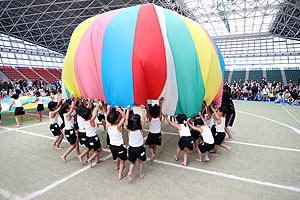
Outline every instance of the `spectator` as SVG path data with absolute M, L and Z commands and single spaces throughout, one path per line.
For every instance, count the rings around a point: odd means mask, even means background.
M 268 101 L 268 99 L 270 92 L 268 87 L 266 86 L 268 85 L 264 85 L 263 92 L 262 90 L 263 97 L 263 101 Z

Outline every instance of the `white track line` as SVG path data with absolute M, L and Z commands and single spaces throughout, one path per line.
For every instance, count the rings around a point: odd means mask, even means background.
M 4 198 L 13 200 L 20 199 L 20 196 L 12 194 L 12 193 L 6 190 L 0 188 L 0 196 L 1 194 Z
M 289 148 L 281 147 L 266 145 L 257 144 L 253 143 L 240 142 L 236 141 L 223 141 L 225 142 L 244 145 L 251 146 L 253 146 L 265 148 L 275 149 L 289 151 L 300 152 L 300 149 Z M 178 133 L 168 132 L 161 131 L 161 133 L 166 134 L 178 136 L 180 135 Z M 145 131 L 149 131 L 148 129 L 144 129 Z
M 300 188 L 292 186 L 286 186 L 278 184 L 270 183 L 271 182 L 256 181 L 258 180 L 244 178 L 233 175 L 218 172 L 205 170 L 197 168 L 180 165 L 173 163 L 158 160 L 154 160 L 154 162 L 165 165 L 172 166 L 185 169 L 190 170 L 196 171 L 204 173 L 223 177 L 242 181 L 252 183 L 254 183 L 271 187 L 277 188 L 284 189 L 296 192 L 300 192 Z M 16 131 L 29 134 L 33 136 L 48 138 L 49 140 L 49 138 L 53 139 L 53 138 L 46 136 L 26 131 L 18 130 L 14 130 Z M 24 198 L 27 199 L 25 198 L 30 199 L 35 197 L 36 196 L 31 196 L 32 194 L 36 194 L 37 192 L 43 191 L 46 189 L 45 188 L 41 190 L 40 190 L 29 195 Z M 45 192 L 48 191 L 54 187 L 49 187 L 52 185 L 45 187 L 48 188 Z M 64 182 L 77 174 L 73 175 L 70 175 L 71 177 L 62 182 Z M 111 150 L 105 149 L 102 150 L 105 151 L 109 151 Z M 84 168 L 77 171 L 79 171 L 83 170 L 87 167 Z M 59 182 L 57 185 L 63 183 L 58 181 Z M 43 193 L 38 193 L 40 195 Z M 29 196 L 31 197 L 29 198 L 27 197 Z M 87 168 L 89 167 L 88 165 Z
M 291 126 L 278 121 L 267 118 L 261 116 L 246 112 L 241 111 L 237 111 L 237 112 L 253 116 L 263 119 L 276 123 L 277 123 L 283 126 L 287 127 L 291 129 L 295 132 L 300 135 L 300 130 Z
M 59 185 L 65 182 L 75 176 L 82 173 L 90 168 L 91 167 L 87 166 L 79 170 L 62 179 L 53 183 L 42 189 L 32 193 L 22 198 L 19 199 L 21 200 L 29 200 L 33 198 L 35 198 L 45 193 Z M 112 157 L 111 153 L 110 155 L 106 156 L 100 160 L 102 160 L 104 161 L 110 159 Z M 95 164 L 96 163 L 93 163 L 93 167 Z
M 292 186 L 288 186 L 266 182 L 256 180 L 252 179 L 244 178 L 233 175 L 223 173 L 212 171 L 201 169 L 193 167 L 185 166 L 178 164 L 162 161 L 158 160 L 154 160 L 154 162 L 161 164 L 168 165 L 166 166 L 171 166 L 188 170 L 196 171 L 199 172 L 213 175 L 227 178 L 241 181 L 249 183 L 253 183 L 257 184 L 271 187 L 276 188 L 283 189 L 295 192 L 300 192 L 300 188 L 298 187 Z
M 285 108 L 282 106 L 283 109 L 291 116 L 300 124 L 300 121 L 293 115 Z

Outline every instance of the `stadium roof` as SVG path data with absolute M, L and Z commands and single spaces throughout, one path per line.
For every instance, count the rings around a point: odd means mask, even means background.
M 69 41 L 72 33 L 76 26 L 86 19 L 97 14 L 112 10 L 144 3 L 153 3 L 176 11 L 201 23 L 208 31 L 215 38 L 239 35 L 256 34 L 263 34 L 270 32 L 282 36 L 294 39 L 300 40 L 300 0 L 21 0 L 2 0 L 0 3 L 0 32 L 15 37 L 47 48 L 62 54 L 66 53 Z

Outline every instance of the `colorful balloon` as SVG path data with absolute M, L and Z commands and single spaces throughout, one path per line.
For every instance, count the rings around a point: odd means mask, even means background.
M 75 97 L 79 97 L 102 100 L 113 106 L 118 105 L 122 107 L 146 104 L 147 99 L 158 99 L 164 96 L 163 112 L 170 115 L 176 113 L 183 113 L 191 117 L 200 111 L 203 100 L 209 105 L 214 99 L 219 105 L 221 102 L 224 71 L 224 62 L 221 54 L 215 42 L 200 24 L 173 11 L 151 4 L 145 4 L 112 11 L 95 16 L 84 21 L 73 32 L 66 56 L 62 76 L 63 84 L 67 92 Z

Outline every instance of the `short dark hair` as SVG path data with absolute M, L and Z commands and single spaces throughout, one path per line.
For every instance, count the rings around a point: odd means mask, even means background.
M 223 116 L 225 116 L 227 112 L 227 109 L 223 106 L 219 108 L 219 111 L 222 112 Z
M 92 113 L 92 111 L 88 108 L 83 108 L 81 109 L 80 110 L 79 114 L 83 119 L 87 120 L 91 117 Z
M 67 109 L 68 111 L 70 104 L 71 106 L 71 100 L 69 99 L 67 100 L 62 104 L 61 109 L 63 114 L 64 114 L 68 112 Z
M 179 114 L 176 116 L 176 120 L 178 121 L 178 124 L 184 124 L 184 121 L 187 121 L 187 118 L 185 114 Z M 186 127 L 186 124 L 185 125 Z
M 157 105 L 151 106 L 153 105 L 149 105 L 149 112 L 151 116 L 152 117 L 157 118 L 155 117 L 159 117 L 160 113 L 160 107 Z
M 19 97 L 19 95 L 17 94 L 13 94 L 12 97 L 14 99 L 18 99 Z
M 140 115 L 136 114 L 133 114 L 133 116 L 132 114 L 128 120 L 128 122 L 127 129 L 131 131 L 140 130 L 142 129 L 141 123 L 141 119 Z
M 40 96 L 41 96 L 40 92 L 38 91 L 34 94 L 39 97 Z
M 48 103 L 48 108 L 50 111 L 54 111 L 54 109 L 57 105 L 59 103 L 52 101 Z
M 201 125 L 199 126 L 204 125 L 204 121 L 201 119 L 196 119 L 194 122 L 195 127 L 196 126 L 199 125 Z
M 118 113 L 115 108 L 112 108 L 107 116 L 107 121 L 111 124 L 113 124 L 117 121 L 118 117 Z

